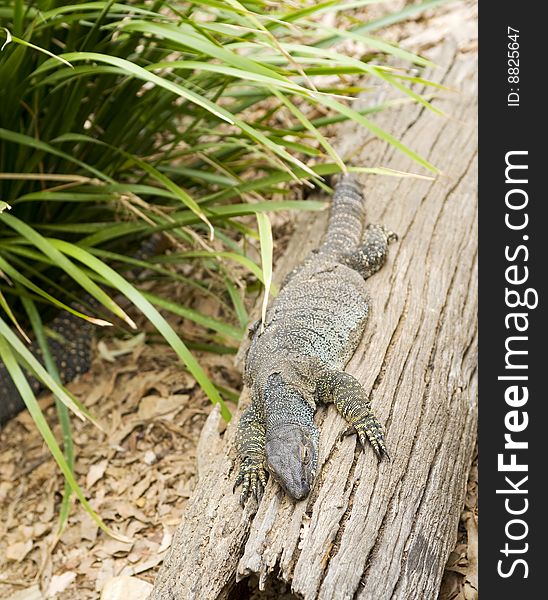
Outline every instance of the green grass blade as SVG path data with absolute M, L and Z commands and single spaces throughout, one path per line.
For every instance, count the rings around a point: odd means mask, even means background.
M 2 51 L 7 44 L 11 42 L 16 43 L 22 46 L 28 47 L 35 50 L 45 54 L 54 59 L 71 68 L 73 67 L 68 61 L 54 54 L 46 49 L 40 47 L 10 34 L 9 38 L 6 42 L 2 47 Z M 3 28 L 7 32 L 9 33 L 7 29 Z
M 231 417 L 230 412 L 215 387 L 194 357 L 168 323 L 150 302 L 145 298 L 143 294 L 122 277 L 118 273 L 88 252 L 79 247 L 62 240 L 51 240 L 56 248 L 66 254 L 78 260 L 100 275 L 129 299 L 142 312 L 161 334 L 185 364 L 193 376 L 213 403 L 220 403 L 222 416 L 228 421 Z
M 152 166 L 137 157 L 122 153 L 132 161 L 143 169 L 147 173 L 175 195 L 179 199 L 201 220 L 206 224 L 210 232 L 210 240 L 213 240 L 214 236 L 214 228 L 200 207 L 192 197 L 181 187 L 172 182 L 169 178 L 164 175 Z
M 310 175 L 314 175 L 313 171 L 297 158 L 290 154 L 282 147 L 274 143 L 266 136 L 244 121 L 234 116 L 227 110 L 204 97 L 176 83 L 158 76 L 151 72 L 127 60 L 112 56 L 90 52 L 67 53 L 63 56 L 71 62 L 84 61 L 88 60 L 106 63 L 118 67 L 131 76 L 165 89 L 203 108 L 214 115 L 230 124 L 235 125 L 252 138 L 287 162 L 303 170 Z M 51 67 L 47 61 L 35 72 L 35 76 Z
M 393 44 L 388 43 L 378 38 L 367 35 L 354 30 L 337 29 L 319 23 L 315 23 L 311 26 L 320 31 L 324 31 L 334 36 L 336 35 L 344 39 L 348 39 L 366 44 L 371 47 L 384 53 L 423 67 L 433 67 L 434 63 L 426 59 L 411 52 L 405 50 Z
M 19 323 L 12 310 L 5 298 L 4 294 L 0 290 L 0 306 L 6 313 L 13 324 L 17 330 L 27 343 L 30 343 L 30 340 L 26 333 Z M 2 274 L 0 270 L 0 275 Z
M 31 416 L 65 478 L 78 499 L 98 527 L 110 536 L 123 541 L 130 541 L 126 537 L 115 533 L 106 525 L 90 505 L 78 484 L 58 445 L 52 432 L 40 409 L 28 382 L 15 358 L 9 343 L 1 332 L 0 337 L 0 356 L 5 365 L 28 409 Z M 0 328 L 2 323 L 0 319 Z
M 307 210 L 314 211 L 323 210 L 326 206 L 325 202 L 295 200 L 297 201 L 261 202 L 254 204 L 244 204 L 222 205 L 208 208 L 207 213 L 208 219 L 213 222 L 220 221 L 226 222 L 229 218 L 263 212 L 274 212 L 282 210 Z M 94 246 L 119 237 L 125 235 L 141 233 L 147 230 L 151 232 L 165 231 L 179 227 L 194 224 L 200 220 L 194 215 L 186 211 L 182 213 L 174 213 L 170 215 L 171 223 L 164 225 L 158 225 L 153 228 L 141 223 L 121 223 L 114 226 L 108 226 L 96 233 L 80 241 L 81 246 Z M 244 184 L 239 190 L 232 189 L 224 190 L 219 194 L 210 196 L 210 200 L 231 198 L 250 189 L 258 189 L 258 182 L 253 182 L 248 186 Z M 286 173 L 279 172 L 268 181 L 262 180 L 264 187 L 268 186 L 271 181 L 285 182 L 291 178 Z M 339 166 L 330 169 L 326 169 L 324 174 L 340 172 Z
M 103 181 L 114 183 L 114 181 L 97 169 L 92 166 L 85 163 L 68 154 L 61 151 L 44 142 L 33 138 L 24 134 L 0 128 L 0 139 L 30 147 L 34 150 L 41 151 L 62 158 L 79 166 L 88 171 Z
M 112 323 L 105 320 L 89 316 L 64 303 L 57 299 L 35 284 L 18 270 L 10 265 L 1 255 L 0 258 L 0 269 L 10 276 L 13 281 L 16 281 L 28 289 L 41 296 L 59 308 L 67 311 L 74 315 L 98 326 L 112 326 Z
M 233 305 L 239 322 L 242 329 L 245 329 L 249 321 L 249 316 L 246 309 L 241 297 L 236 287 L 233 283 L 228 276 L 224 275 L 224 281 L 225 285 Z
M 296 105 L 277 90 L 271 89 L 272 93 L 281 101 L 306 129 L 312 133 L 312 134 L 340 168 L 342 172 L 346 172 L 346 166 L 335 150 L 327 140 Z
M 254 274 L 256 278 L 264 284 L 263 273 L 256 263 L 246 256 L 238 253 L 227 251 L 190 251 L 188 252 L 172 254 L 168 257 L 163 257 L 162 262 L 178 262 L 182 259 L 197 258 L 207 258 L 228 259 L 236 262 L 247 268 L 250 272 Z
M 23 236 L 47 256 L 51 258 L 56 265 L 63 270 L 86 290 L 86 292 L 92 296 L 112 312 L 121 318 L 133 328 L 136 327 L 134 323 L 121 307 L 113 300 L 100 288 L 79 268 L 58 250 L 53 240 L 44 237 L 31 227 L 12 215 L 2 213 L 0 216 L 0 222 L 3 222 Z
M 433 8 L 454 0 L 427 0 L 417 4 L 407 5 L 399 11 L 390 12 L 379 18 L 357 25 L 350 30 L 354 33 L 369 33 L 394 24 L 405 21 L 411 17 Z M 337 32 L 337 35 L 330 36 L 313 44 L 318 48 L 325 48 L 331 46 L 341 39 Z
M 348 107 L 334 99 L 330 98 L 324 98 L 324 103 L 340 113 L 345 115 L 349 118 L 363 125 L 376 136 L 380 139 L 390 144 L 396 148 L 416 162 L 434 173 L 439 174 L 440 170 L 425 159 L 409 148 L 393 136 L 353 109 Z
M 42 353 L 46 369 L 56 382 L 60 385 L 62 384 L 58 370 L 50 351 L 45 332 L 39 313 L 34 302 L 26 298 L 22 298 L 23 305 L 27 313 L 39 347 Z M 74 474 L 74 446 L 72 438 L 70 419 L 68 409 L 62 401 L 55 395 L 56 408 L 61 429 L 63 444 L 63 452 L 68 469 Z M 59 512 L 59 520 L 58 533 L 62 532 L 68 521 L 71 504 L 71 498 L 73 491 L 69 481 L 65 478 L 63 498 Z
M 182 306 L 176 303 L 149 292 L 141 292 L 143 296 L 153 304 L 161 308 L 190 320 L 206 328 L 213 330 L 227 338 L 240 342 L 244 331 L 226 323 L 222 322 L 207 316 L 193 309 Z
M 264 330 L 266 319 L 266 314 L 272 281 L 273 240 L 272 235 L 271 225 L 267 215 L 263 213 L 257 213 L 256 215 L 258 226 L 261 251 L 261 263 L 263 275 L 264 289 L 264 296 L 262 304 L 262 309 L 261 313 L 262 317 L 261 331 Z

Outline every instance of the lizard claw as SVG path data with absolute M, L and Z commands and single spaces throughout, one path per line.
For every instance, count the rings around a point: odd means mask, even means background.
M 386 447 L 382 427 L 370 411 L 363 417 L 351 425 L 340 434 L 339 440 L 354 433 L 357 433 L 362 448 L 365 449 L 368 441 L 372 445 L 379 459 L 385 458 L 390 460 Z
M 240 497 L 240 503 L 243 508 L 250 495 L 254 496 L 259 503 L 261 499 L 267 482 L 267 475 L 263 462 L 250 456 L 246 456 L 241 463 L 239 472 L 234 484 L 233 493 L 239 485 L 242 484 L 242 491 Z
M 399 236 L 394 232 L 389 230 L 385 230 L 385 231 L 387 238 L 387 243 L 390 244 L 390 243 L 397 242 L 399 240 Z

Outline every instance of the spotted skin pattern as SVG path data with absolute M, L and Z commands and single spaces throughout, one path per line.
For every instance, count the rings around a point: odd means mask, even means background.
M 240 500 L 242 506 L 251 495 L 260 501 L 268 472 L 294 500 L 300 500 L 307 497 L 313 484 L 317 466 L 319 432 L 313 418 L 318 404 L 333 403 L 352 431 L 356 432 L 363 447 L 370 442 L 379 457 L 388 456 L 382 427 L 371 411 L 370 402 L 361 384 L 343 369 L 359 344 L 369 313 L 369 303 L 365 280 L 381 268 L 386 260 L 389 244 L 398 238 L 394 233 L 379 225 L 370 225 L 363 231 L 364 201 L 360 186 L 353 176 L 343 176 L 335 189 L 327 231 L 321 246 L 287 277 L 278 296 L 267 313 L 264 330 L 255 325 L 250 331 L 251 343 L 246 357 L 244 380 L 251 390 L 252 403 L 243 414 L 238 429 L 236 446 L 241 460 L 235 486 L 242 484 Z
M 91 356 L 93 325 L 69 313 L 61 313 L 48 324 L 49 336 L 48 343 L 50 351 L 58 369 L 60 377 L 63 383 L 67 383 L 73 380 L 76 376 L 89 370 L 91 362 Z M 3 362 L 0 362 L 0 424 L 2 424 L 24 409 L 25 405 L 8 372 Z M 41 392 L 42 386 L 36 378 L 28 376 L 30 385 L 35 394 Z M 40 348 L 34 343 L 28 348 L 39 360 L 43 364 Z M 82 310 L 82 306 L 75 306 L 78 310 Z
M 242 498 L 246 498 L 250 490 L 264 489 L 267 481 L 265 458 L 265 428 L 262 415 L 258 414 L 258 408 L 251 404 L 243 413 L 240 421 L 241 433 L 238 437 L 238 450 L 243 457 L 241 467 L 237 478 L 234 485 L 234 489 L 242 483 Z
M 48 325 L 46 330 L 50 352 L 56 364 L 61 379 L 64 384 L 69 382 L 90 369 L 92 357 L 92 343 L 94 326 L 88 322 L 68 312 L 60 312 Z M 0 426 L 24 409 L 25 405 L 4 364 L 0 360 Z M 169 244 L 168 239 L 161 234 L 154 234 L 144 241 L 135 255 L 136 259 L 143 261 L 165 250 Z M 75 303 L 71 306 L 77 311 L 89 314 L 90 310 L 100 310 L 100 304 L 92 297 L 86 294 L 80 302 Z M 28 381 L 34 393 L 38 394 L 43 388 L 42 384 L 35 378 L 28 374 Z M 29 348 L 42 364 L 41 352 L 37 344 L 33 343 Z M 141 270 L 137 268 L 129 272 L 131 277 L 136 278 Z

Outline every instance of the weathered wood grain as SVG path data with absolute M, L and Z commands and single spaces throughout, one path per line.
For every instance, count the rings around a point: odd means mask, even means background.
M 368 282 L 374 307 L 363 340 L 347 368 L 370 392 L 374 411 L 387 428 L 387 444 L 392 460 L 378 463 L 372 450 L 361 451 L 354 436 L 336 441 L 344 423 L 332 407 L 317 414 L 321 429 L 319 474 L 310 498 L 294 505 L 271 481 L 254 517 L 252 502 L 242 511 L 232 488 L 237 463 L 233 443 L 238 414 L 222 436 L 217 433 L 218 411 L 211 414 L 201 445 L 200 479 L 156 583 L 150 600 L 226 598 L 238 578 L 258 573 L 261 587 L 271 575 L 291 582 L 294 593 L 307 599 L 344 600 L 436 599 L 446 559 L 454 545 L 476 433 L 476 269 L 477 247 L 476 216 L 476 54 L 458 54 L 451 40 L 447 40 L 435 60 L 441 66 L 432 77 L 457 90 L 434 102 L 450 116 L 438 118 L 423 107 L 410 105 L 382 115 L 378 122 L 444 171 L 435 181 L 374 177 L 363 178 L 370 222 L 382 223 L 401 235 L 386 266 Z M 368 136 L 356 125 L 346 125 L 341 132 L 339 150 L 356 165 L 380 165 L 417 172 L 417 167 L 398 152 Z M 287 271 L 320 240 L 326 216 L 305 216 L 277 272 Z M 248 402 L 245 391 L 241 406 Z

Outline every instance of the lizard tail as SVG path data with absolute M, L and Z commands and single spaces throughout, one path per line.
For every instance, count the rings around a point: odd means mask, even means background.
M 365 218 L 365 208 L 361 185 L 353 175 L 347 174 L 341 177 L 335 187 L 327 230 L 319 251 L 324 254 L 337 255 L 345 254 L 355 249 L 360 242 Z

